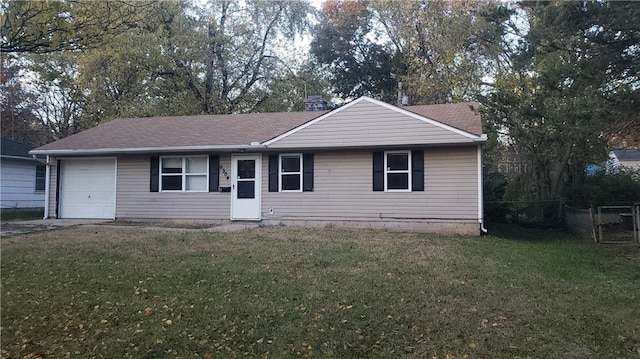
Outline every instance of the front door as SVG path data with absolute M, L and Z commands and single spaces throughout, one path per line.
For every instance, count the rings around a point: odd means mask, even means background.
M 232 187 L 231 220 L 261 220 L 261 155 L 232 155 Z

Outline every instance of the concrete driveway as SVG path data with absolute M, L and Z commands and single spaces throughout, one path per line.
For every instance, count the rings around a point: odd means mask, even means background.
M 114 221 L 107 219 L 48 219 L 46 220 L 32 220 L 26 221 L 4 222 L 0 224 L 0 237 L 30 233 L 65 227 L 70 227 L 88 225 L 86 226 L 97 225 Z M 177 225 L 176 227 L 166 226 L 154 226 L 154 223 L 140 222 L 133 226 L 125 226 L 116 224 L 112 225 L 102 225 L 106 228 L 111 227 L 128 228 L 139 228 L 148 230 L 171 231 L 175 232 L 194 231 L 225 232 L 239 231 L 259 227 L 258 223 L 228 223 L 220 225 L 213 225 L 209 228 L 195 229 L 184 228 Z
M 70 227 L 82 225 L 96 224 L 109 222 L 113 220 L 91 219 L 47 219 L 45 220 L 30 220 L 26 221 L 4 222 L 0 224 L 0 236 L 3 237 L 12 235 L 29 233 L 48 230 L 63 227 Z

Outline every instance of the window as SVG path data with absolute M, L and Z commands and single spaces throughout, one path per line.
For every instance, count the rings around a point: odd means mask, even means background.
M 280 155 L 280 191 L 284 192 L 289 191 L 298 192 L 302 191 L 302 154 L 286 154 L 284 155 Z
M 46 167 L 45 165 L 37 164 L 35 170 L 35 191 L 37 192 L 41 192 L 45 191 L 46 175 Z
M 196 157 L 164 157 L 160 159 L 160 187 L 162 191 L 206 192 L 208 189 L 208 157 L 204 156 L 198 156 Z
M 411 152 L 405 151 L 385 152 L 385 191 L 411 191 Z
M 268 178 L 268 192 L 314 192 L 314 153 L 305 153 L 303 154 L 273 154 L 269 155 Z
M 414 150 L 412 151 L 397 151 L 373 152 L 373 191 L 398 192 L 425 191 L 425 162 L 424 151 L 420 150 Z

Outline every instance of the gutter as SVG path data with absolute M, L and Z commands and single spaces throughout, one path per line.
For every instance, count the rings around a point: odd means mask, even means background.
M 42 159 L 35 157 L 37 156 L 36 154 L 32 154 L 32 157 L 35 161 L 40 163 L 46 166 L 48 166 L 51 164 L 48 161 L 48 155 L 46 160 L 42 160 Z
M 489 233 L 484 226 L 484 208 L 483 204 L 484 200 L 483 187 L 483 170 L 482 166 L 483 148 L 483 143 L 479 143 L 477 150 L 477 160 L 478 174 L 477 172 L 478 180 L 478 219 L 480 226 L 481 235 Z M 482 135 L 486 139 L 486 135 Z
M 46 178 L 45 183 L 45 201 L 43 215 L 43 219 L 48 219 L 49 217 L 49 206 L 50 189 L 51 165 L 49 162 L 49 157 L 47 154 L 47 158 L 45 164 L 45 173 Z M 35 159 L 35 155 L 33 155 L 34 157 Z
M 1 158 L 12 159 L 22 160 L 31 161 L 32 159 L 31 157 L 20 156 L 2 155 Z M 42 161 L 42 160 L 35 158 L 34 154 L 33 156 L 32 154 L 33 159 L 34 159 L 39 162 Z
M 244 145 L 192 146 L 166 147 L 150 147 L 128 148 L 112 148 L 90 149 L 85 149 L 75 150 L 71 149 L 63 150 L 33 150 L 29 152 L 33 155 L 37 154 L 54 155 L 52 156 L 62 155 L 66 156 L 95 155 L 127 154 L 146 153 L 188 152 L 197 151 L 213 151 L 220 150 L 231 151 L 235 150 L 241 152 L 249 150 L 266 149 L 267 146 L 257 142 L 254 142 L 248 145 Z

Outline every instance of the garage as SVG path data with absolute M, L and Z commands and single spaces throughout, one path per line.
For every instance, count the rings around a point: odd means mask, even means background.
M 101 159 L 70 159 L 61 161 L 60 175 L 59 218 L 85 218 L 108 219 L 115 218 L 115 193 L 116 171 L 116 160 L 112 158 Z

